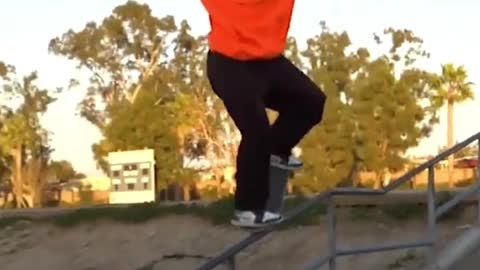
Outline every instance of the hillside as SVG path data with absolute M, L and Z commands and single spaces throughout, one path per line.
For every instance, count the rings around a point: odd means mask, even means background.
M 247 232 L 225 225 L 225 218 L 208 219 L 206 215 L 183 212 L 177 210 L 165 215 L 151 216 L 142 220 L 131 215 L 132 219 L 122 222 L 119 214 L 110 215 L 109 219 L 84 215 L 85 212 L 60 218 L 48 221 L 34 221 L 22 220 L 3 222 L 0 232 L 0 264 L 2 269 L 11 270 L 111 270 L 193 269 L 201 263 L 221 250 L 227 245 L 245 236 Z M 293 224 L 269 236 L 259 243 L 247 249 L 237 260 L 240 269 L 258 270 L 265 269 L 299 269 L 305 261 L 321 254 L 326 254 L 326 230 L 322 213 L 310 212 L 310 219 L 303 218 L 303 224 Z M 416 240 L 423 236 L 426 229 L 425 216 L 420 213 L 404 207 L 404 210 L 396 210 L 397 214 L 376 209 L 340 209 L 338 224 L 339 246 L 345 247 L 364 246 L 369 244 Z M 404 251 L 406 250 L 366 256 L 356 256 L 340 259 L 338 269 L 376 270 L 385 269 L 408 269 L 422 260 L 422 251 Z M 459 226 L 473 221 L 474 209 L 467 208 L 460 214 L 443 221 L 440 226 L 443 241 L 459 233 Z M 399 215 L 402 211 L 407 214 Z

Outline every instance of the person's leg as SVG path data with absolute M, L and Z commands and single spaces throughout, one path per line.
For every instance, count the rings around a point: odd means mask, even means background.
M 273 83 L 273 87 L 265 97 L 265 101 L 268 107 L 279 112 L 279 116 L 271 127 L 271 149 L 272 155 L 281 157 L 286 166 L 292 149 L 316 124 L 320 123 L 322 119 L 326 97 L 319 87 L 313 82 L 300 70 L 296 67 L 287 59 L 283 57 L 276 61 L 269 70 L 269 76 Z
M 215 53 L 209 53 L 207 61 L 207 74 L 213 90 L 223 101 L 228 112 L 241 133 L 242 139 L 238 149 L 236 178 L 235 207 L 236 211 L 249 211 L 256 214 L 264 212 L 269 190 L 269 151 L 268 136 L 270 127 L 261 95 L 266 92 L 267 86 L 266 82 L 259 76 L 250 72 L 248 68 L 248 63 L 234 60 Z

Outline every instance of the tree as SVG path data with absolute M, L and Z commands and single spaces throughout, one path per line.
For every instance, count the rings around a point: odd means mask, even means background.
M 5 153 L 0 152 L 0 186 L 8 181 L 10 173 L 10 169 L 8 165 L 9 164 L 8 155 Z
M 36 83 L 38 77 L 36 72 L 32 72 L 21 80 L 17 78 L 14 67 L 1 63 L 0 70 L 2 77 L 2 95 L 13 104 L 20 104 L 17 106 L 9 106 L 2 104 L 2 113 L 0 131 L 0 153 L 7 157 L 7 164 L 10 169 L 9 174 L 11 184 L 17 207 L 30 207 L 42 204 L 42 194 L 45 183 L 48 162 L 50 154 L 52 150 L 48 147 L 48 138 L 46 130 L 43 129 L 40 124 L 39 116 L 47 110 L 49 104 L 54 101 L 53 95 L 56 91 L 39 88 Z
M 438 79 L 437 84 L 437 91 L 438 89 L 437 98 L 438 102 L 443 105 L 447 102 L 447 148 L 453 147 L 454 143 L 454 105 L 474 98 L 474 93 L 472 87 L 473 83 L 468 81 L 468 75 L 463 65 L 457 67 L 453 64 L 449 63 L 449 64 L 442 65 L 442 70 L 441 75 Z M 450 187 L 454 187 L 453 171 L 454 163 L 454 155 L 450 155 L 448 159 L 449 180 L 448 181 Z
M 177 28 L 176 24 L 172 16 L 157 18 L 153 16 L 149 7 L 129 0 L 127 3 L 114 8 L 113 13 L 99 24 L 92 22 L 87 23 L 84 29 L 77 32 L 70 30 L 61 36 L 53 39 L 50 43 L 50 51 L 54 54 L 67 57 L 77 62 L 79 69 L 87 70 L 92 76 L 86 94 L 80 105 L 81 115 L 98 127 L 104 138 L 98 143 L 92 146 L 95 158 L 100 166 L 107 172 L 105 157 L 109 151 L 128 150 L 149 147 L 154 148 L 157 160 L 157 174 L 163 180 L 158 183 L 160 187 L 179 178 L 182 161 L 176 153 L 178 145 L 175 136 L 175 90 L 172 86 L 173 73 L 168 68 L 168 52 L 171 47 L 170 42 Z
M 350 169 L 354 167 L 355 153 L 354 141 L 352 137 L 353 125 L 349 108 L 350 98 L 349 90 L 353 80 L 352 76 L 359 68 L 366 55 L 345 52 L 352 42 L 346 33 L 336 33 L 330 32 L 326 25 L 322 24 L 321 33 L 307 41 L 307 49 L 301 53 L 302 58 L 306 60 L 306 72 L 325 93 L 327 97 L 322 124 L 314 128 L 301 143 L 305 164 L 305 168 L 302 173 L 298 173 L 295 178 L 296 185 L 300 186 L 303 192 L 316 192 L 336 185 L 350 175 Z
M 357 140 L 362 142 L 361 150 L 364 158 L 364 165 L 366 169 L 376 172 L 375 188 L 381 187 L 383 182 L 388 178 L 391 172 L 401 170 L 405 164 L 404 154 L 408 149 L 417 145 L 421 139 L 430 135 L 433 127 L 438 121 L 438 111 L 440 107 L 435 100 L 435 74 L 418 68 L 414 66 L 417 60 L 429 56 L 427 52 L 422 49 L 422 40 L 409 30 L 398 30 L 390 28 L 384 31 L 384 36 L 391 40 L 391 48 L 387 53 L 369 61 L 357 74 L 354 89 L 352 106 L 354 113 L 354 117 L 358 130 L 354 133 Z M 385 43 L 377 34 L 376 39 L 378 44 Z
M 470 145 L 464 148 L 455 154 L 455 157 L 458 158 L 473 157 L 477 158 L 478 152 L 478 145 L 474 144 L 475 145 Z
M 478 151 L 478 145 L 475 143 L 469 145 L 455 153 L 455 159 L 469 157 L 477 157 Z M 437 153 L 439 154 L 449 149 L 447 146 L 443 146 L 438 148 L 438 152 Z M 458 142 L 459 141 L 455 142 L 458 143 Z
M 205 157 L 208 162 L 208 170 L 213 177 L 216 183 L 217 194 L 222 193 L 222 184 L 226 168 L 235 166 L 236 153 L 240 139 L 240 135 L 233 122 L 228 115 L 222 101 L 212 91 L 206 75 L 206 67 L 207 41 L 206 36 L 194 37 L 189 33 L 190 27 L 186 21 L 181 21 L 177 36 L 174 40 L 174 55 L 169 67 L 176 74 L 174 88 L 178 89 L 177 98 L 180 107 L 185 109 L 179 109 L 177 114 L 178 124 L 178 136 L 182 142 L 183 155 L 190 160 L 197 160 Z
M 377 172 L 375 187 L 379 188 L 388 172 L 403 168 L 405 161 L 403 157 L 406 150 L 417 145 L 420 140 L 430 134 L 432 127 L 438 121 L 437 112 L 439 107 L 434 98 L 435 75 L 414 66 L 415 60 L 429 56 L 421 47 L 422 40 L 408 30 L 385 29 L 383 36 L 391 41 L 390 51 L 373 58 L 367 48 L 353 48 L 347 32 L 331 32 L 323 22 L 321 34 L 308 40 L 308 48 L 301 53 L 308 63 L 307 73 L 325 92 L 327 96 L 324 118 L 321 125 L 313 130 L 302 142 L 306 164 L 303 174 L 298 176 L 298 182 L 305 189 L 314 191 L 356 180 L 356 175 L 359 170 L 367 170 Z M 380 44 L 385 42 L 380 35 L 374 35 L 375 40 Z
M 3 152 L 1 146 L 0 149 L 0 185 L 4 184 L 8 181 L 10 173 L 10 170 L 8 166 L 9 163 L 8 158 L 9 158 L 7 154 Z M 4 105 L 0 104 L 0 129 L 2 129 L 5 123 L 7 114 L 7 107 Z M 5 63 L 1 62 L 0 63 L 0 79 L 6 79 L 6 76 L 10 73 L 9 69 L 13 68 L 12 67 L 8 67 Z M 1 88 L 0 90 L 0 98 L 6 98 L 4 93 L 3 92 Z
M 129 0 L 126 4 L 118 6 L 113 10 L 113 14 L 105 18 L 99 26 L 94 22 L 87 23 L 84 29 L 78 32 L 70 30 L 61 36 L 51 40 L 49 50 L 54 54 L 67 57 L 77 62 L 79 69 L 85 69 L 90 72 L 90 83 L 85 97 L 80 104 L 81 115 L 97 126 L 100 130 L 106 126 L 110 120 L 115 109 L 119 104 L 128 103 L 132 104 L 143 87 L 147 86 L 150 91 L 159 91 L 163 81 L 168 81 L 169 72 L 165 68 L 167 52 L 171 35 L 177 29 L 173 17 L 169 16 L 159 19 L 153 16 L 149 7 Z M 172 93 L 165 92 L 165 97 Z
M 73 166 L 69 161 L 65 160 L 62 160 L 58 161 L 51 161 L 48 167 L 49 171 L 49 175 L 52 179 L 53 180 L 62 182 L 75 179 L 80 179 L 85 178 L 85 175 L 76 171 Z
M 8 181 L 10 170 L 8 166 L 9 162 L 7 153 L 3 152 L 1 146 L 0 148 L 0 185 L 3 184 Z M 5 107 L 0 104 L 0 129 L 2 129 L 5 123 L 6 119 L 6 112 Z M 0 79 L 2 74 L 2 72 L 1 74 L 3 62 L 2 64 L 0 61 Z M 1 91 L 0 93 L 0 97 L 2 95 Z
M 7 180 L 6 176 L 7 177 L 9 170 L 8 165 L 7 167 L 6 155 L 2 154 L 2 155 L 0 158 L 0 184 L 5 182 Z

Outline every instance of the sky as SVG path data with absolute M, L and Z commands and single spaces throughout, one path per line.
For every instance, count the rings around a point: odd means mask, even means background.
M 439 73 L 441 63 L 451 62 L 464 65 L 468 71 L 470 81 L 480 85 L 480 41 L 475 34 L 480 24 L 480 2 L 469 0 L 400 0 L 297 0 L 290 29 L 290 35 L 294 36 L 302 43 L 319 32 L 319 21 L 326 21 L 330 29 L 348 32 L 352 39 L 354 46 L 365 46 L 369 44 L 374 32 L 380 32 L 387 27 L 408 28 L 424 39 L 424 46 L 433 56 L 421 66 Z M 13 1 L 1 0 L 0 17 L 0 60 L 16 66 L 19 75 L 25 75 L 34 70 L 38 71 L 40 86 L 54 88 L 68 85 L 69 79 L 78 77 L 79 73 L 71 61 L 48 53 L 48 44 L 51 39 L 71 29 L 81 30 L 88 21 L 98 21 L 111 14 L 113 8 L 126 2 L 126 0 L 85 0 L 81 1 L 53 0 L 17 0 Z M 102 174 L 96 167 L 92 156 L 91 145 L 102 137 L 97 129 L 78 115 L 78 103 L 84 94 L 79 90 L 72 90 L 62 94 L 42 118 L 42 123 L 52 133 L 51 142 L 55 150 L 52 158 L 69 160 L 77 170 L 94 177 Z M 177 20 L 186 19 L 191 23 L 193 34 L 207 34 L 209 30 L 208 18 L 200 0 L 151 0 L 149 1 L 138 1 L 149 5 L 156 16 L 174 15 Z M 455 136 L 458 141 L 480 131 L 479 122 L 472 121 L 474 115 L 480 115 L 480 97 L 473 101 L 465 103 L 455 108 Z M 411 152 L 415 154 L 425 154 L 436 153 L 438 147 L 444 145 L 446 140 L 446 112 L 442 109 L 440 124 L 435 127 L 433 134 Z

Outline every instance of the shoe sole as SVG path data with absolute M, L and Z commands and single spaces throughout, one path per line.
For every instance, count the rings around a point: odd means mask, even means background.
M 292 166 L 284 165 L 277 163 L 271 163 L 271 166 L 285 170 L 292 171 L 293 171 L 302 167 L 304 165 Z
M 260 223 L 246 224 L 233 219 L 232 219 L 230 223 L 235 226 L 242 228 L 251 229 L 259 229 L 268 227 L 274 225 L 278 224 L 284 221 L 284 218 L 282 217 L 279 218 L 265 223 Z

